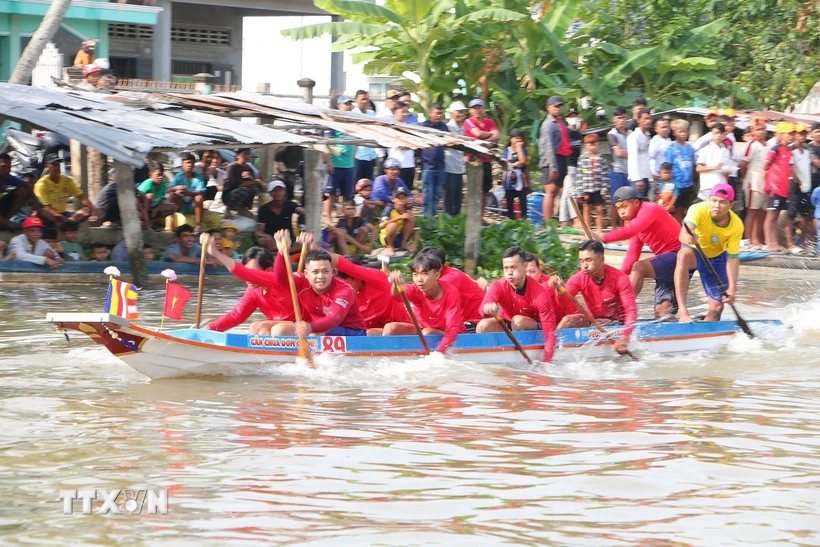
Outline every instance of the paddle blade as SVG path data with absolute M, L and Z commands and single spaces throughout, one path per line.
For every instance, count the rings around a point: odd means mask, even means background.
M 755 337 L 748 324 L 738 313 L 735 307 L 733 305 L 732 308 L 736 316 L 738 325 L 743 332 L 751 338 L 755 338 Z
M 298 356 L 306 361 L 311 368 L 315 368 L 312 352 L 310 348 L 310 345 L 307 339 L 301 336 L 298 341 Z

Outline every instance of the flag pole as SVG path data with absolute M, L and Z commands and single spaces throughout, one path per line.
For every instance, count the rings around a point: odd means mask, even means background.
M 196 304 L 195 323 L 194 328 L 198 329 L 200 328 L 202 307 L 205 272 L 205 265 L 207 253 L 206 249 L 201 249 L 200 265 L 198 283 L 197 306 Z
M 161 317 L 161 324 L 159 329 L 161 333 L 163 328 L 165 315 L 164 314 L 165 307 L 164 305 L 163 312 L 163 313 Z M 167 305 L 168 289 L 168 284 L 170 280 L 166 277 L 166 287 L 165 302 Z

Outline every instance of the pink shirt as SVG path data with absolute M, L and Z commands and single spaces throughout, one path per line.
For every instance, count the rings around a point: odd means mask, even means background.
M 789 180 L 791 173 L 791 168 L 792 152 L 789 148 L 778 143 L 767 153 L 767 162 L 770 164 L 767 171 L 763 191 L 771 197 L 776 195 L 785 198 L 789 198 Z
M 472 130 L 476 128 L 483 132 L 489 132 L 498 129 L 496 123 L 491 119 L 486 117 L 479 121 L 477 119 L 470 117 L 464 123 L 463 130 L 464 128 L 464 135 L 474 138 L 478 138 L 473 135 Z M 482 163 L 490 163 L 492 159 L 486 158 L 482 158 Z
M 644 244 L 648 246 L 653 254 L 658 255 L 668 252 L 680 250 L 681 245 L 679 238 L 681 226 L 661 205 L 653 203 L 642 203 L 635 217 L 629 225 L 612 231 L 604 235 L 604 242 L 609 243 L 629 239 L 629 246 L 621 270 L 629 275 L 635 262 L 640 258 L 641 250 Z
M 583 272 L 578 272 L 569 279 L 565 286 L 567 292 L 574 296 L 580 292 L 583 296 L 587 309 L 594 318 L 605 318 L 621 321 L 625 327 L 624 336 L 630 336 L 637 318 L 637 309 L 635 295 L 628 277 L 621 271 L 608 265 L 604 265 L 605 271 L 603 280 L 600 285 L 596 284 L 591 276 Z

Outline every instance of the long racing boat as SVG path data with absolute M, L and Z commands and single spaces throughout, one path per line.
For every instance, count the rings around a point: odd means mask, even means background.
M 202 329 L 177 329 L 164 332 L 138 325 L 116 315 L 105 313 L 49 313 L 46 318 L 61 331 L 71 330 L 85 334 L 135 370 L 153 379 L 206 375 L 234 375 L 260 373 L 265 365 L 288 364 L 297 361 L 297 338 L 290 336 L 263 336 L 229 332 L 225 333 Z M 632 335 L 634 346 L 644 352 L 661 354 L 719 350 L 734 336 L 738 328 L 736 321 L 681 323 L 648 321 L 638 323 Z M 403 359 L 426 355 L 418 336 L 354 337 L 320 335 L 307 337 L 313 350 L 316 354 L 327 354 L 333 359 L 352 359 L 359 362 L 372 359 Z M 489 364 L 517 364 L 525 361 L 504 332 L 475 334 L 460 334 L 449 353 L 449 358 L 461 361 Z M 554 360 L 559 363 L 588 359 L 611 359 L 619 356 L 612 349 L 612 340 L 593 328 L 559 329 Z M 544 338 L 542 331 L 515 331 L 515 335 L 527 354 L 534 360 L 542 359 Z M 784 324 L 776 320 L 748 321 L 754 333 L 770 332 Z M 429 346 L 434 348 L 442 336 L 426 336 Z M 612 328 L 607 331 L 613 338 L 619 335 L 619 328 Z

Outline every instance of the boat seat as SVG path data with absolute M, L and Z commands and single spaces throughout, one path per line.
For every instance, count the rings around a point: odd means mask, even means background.
M 35 147 L 42 147 L 42 141 L 37 137 L 28 133 L 10 128 L 5 129 L 5 135 L 12 138 L 25 145 Z

